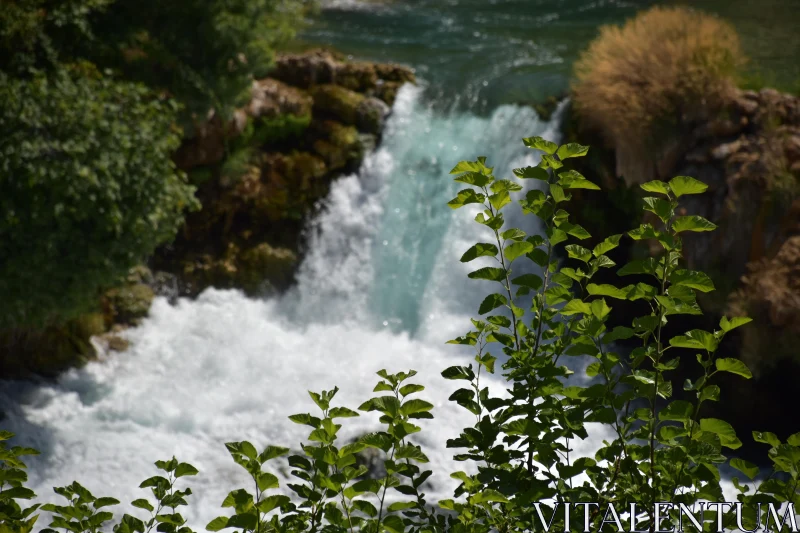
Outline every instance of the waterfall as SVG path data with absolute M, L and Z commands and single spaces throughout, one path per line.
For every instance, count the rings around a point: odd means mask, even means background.
M 77 480 L 97 495 L 118 497 L 124 504 L 114 510 L 140 515 L 127 502 L 150 495 L 138 483 L 156 473 L 153 461 L 175 456 L 196 466 L 201 475 L 188 479 L 194 493 L 186 517 L 197 530 L 224 511 L 219 506 L 229 491 L 249 485 L 245 472 L 230 459 L 223 443 L 248 439 L 259 448 L 272 443 L 298 449 L 308 430 L 287 420 L 288 415 L 316 410 L 306 391 L 341 388 L 334 404 L 355 408 L 369 396 L 382 367 L 392 372 L 417 369 L 414 381 L 427 387 L 420 396 L 434 403 L 434 420 L 421 420 L 422 432 L 413 436 L 431 458 L 429 501 L 450 497 L 457 483 L 448 475 L 466 467 L 454 461 L 443 443 L 473 421 L 472 416 L 446 399 L 456 387 L 439 376 L 444 367 L 469 362 L 470 352 L 444 342 L 469 330 L 469 320 L 492 285 L 465 277 L 476 265 L 459 263 L 459 256 L 483 234 L 467 209 L 452 211 L 446 204 L 459 188 L 448 172 L 458 161 L 486 155 L 498 176 L 510 177 L 512 168 L 536 163 L 536 153 L 524 147 L 520 138 L 539 134 L 557 142 L 558 112 L 550 123 L 541 121 L 530 107 L 500 106 L 486 118 L 463 112 L 440 113 L 424 102 L 421 88 L 406 86 L 400 91 L 380 147 L 366 158 L 358 174 L 339 178 L 308 230 L 309 250 L 299 272 L 297 286 L 282 297 L 264 300 L 250 299 L 237 291 L 207 290 L 195 300 L 156 299 L 148 319 L 126 333 L 131 348 L 66 373 L 54 384 L 0 383 L 0 408 L 5 414 L 2 426 L 18 435 L 14 442 L 42 450 L 42 456 L 30 458 L 30 485 L 43 501 L 59 501 L 51 489 Z M 379 426 L 372 414 L 346 420 L 341 435 L 347 441 Z M 504 392 L 502 378 L 484 380 L 496 395 Z M 533 217 L 525 217 L 522 227 L 531 234 L 537 231 Z M 577 454 L 591 452 L 592 443 L 577 443 Z M 49 521 L 43 516 L 38 525 L 45 528 Z

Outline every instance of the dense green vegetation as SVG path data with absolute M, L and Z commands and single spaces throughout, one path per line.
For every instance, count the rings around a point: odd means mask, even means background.
M 94 306 L 101 290 L 114 285 L 129 269 L 145 260 L 159 244 L 172 239 L 183 221 L 184 210 L 198 206 L 184 174 L 176 169 L 171 159 L 182 138 L 182 126 L 204 118 L 211 107 L 225 114 L 246 95 L 253 77 L 270 66 L 275 47 L 290 38 L 311 3 L 297 0 L 178 1 L 88 0 L 10 0 L 0 11 L 0 222 L 0 327 L 38 327 L 68 320 Z
M 714 355 L 721 340 L 732 330 L 749 323 L 748 317 L 722 318 L 717 331 L 692 330 L 668 339 L 664 326 L 677 315 L 701 315 L 696 294 L 715 290 L 706 273 L 686 269 L 682 263 L 682 235 L 715 230 L 714 224 L 696 215 L 676 215 L 682 197 L 703 193 L 708 186 L 687 176 L 644 183 L 643 209 L 656 216 L 659 225 L 643 224 L 625 234 L 608 236 L 591 250 L 577 243 L 591 237 L 563 208 L 574 190 L 599 188 L 576 171 L 564 169 L 565 160 L 586 155 L 588 148 L 574 143 L 559 146 L 538 137 L 525 139 L 526 146 L 545 152 L 539 165 L 514 170 L 517 180 L 496 178 L 485 157 L 459 163 L 452 171 L 466 187 L 448 204 L 455 209 L 474 204 L 487 238 L 466 250 L 460 261 L 485 263 L 468 277 L 497 283 L 497 291 L 483 299 L 471 331 L 450 342 L 475 348 L 475 364 L 446 368 L 441 376 L 465 384 L 449 398 L 475 416 L 475 423 L 446 444 L 478 474 L 455 472 L 450 476 L 461 482 L 454 496 L 433 506 L 425 498 L 423 482 L 435 473 L 423 468 L 428 459 L 413 437 L 420 429 L 415 420 L 433 418 L 433 405 L 417 397 L 425 388 L 410 381 L 415 371 L 392 374 L 381 369 L 374 396 L 357 407 L 360 412 L 377 412 L 384 427 L 350 444 L 337 446 L 338 419 L 359 416 L 358 411 L 333 404 L 338 389 L 309 393 L 319 412 L 291 415 L 291 421 L 312 428 L 301 452 L 288 457 L 295 499 L 273 492 L 281 481 L 264 467 L 290 450 L 269 445 L 260 452 L 248 441 L 226 443 L 232 458 L 252 476 L 252 487 L 235 489 L 221 504 L 229 512 L 208 523 L 207 530 L 233 529 L 245 532 L 528 532 L 552 515 L 554 531 L 584 530 L 580 517 L 565 525 L 564 516 L 538 501 L 614 503 L 623 518 L 632 503 L 638 505 L 638 530 L 656 529 L 656 502 L 692 504 L 701 500 L 723 501 L 719 466 L 728 464 L 753 480 L 759 468 L 741 459 L 725 457 L 743 444 L 727 421 L 702 416 L 703 404 L 725 400 L 715 378 L 725 373 L 751 378 L 743 362 Z M 35 495 L 25 487 L 26 475 L 21 457 L 36 450 L 2 447 L 0 453 L 0 514 L 6 531 L 30 531 L 40 510 L 54 514 L 48 531 L 97 532 L 114 517 L 106 508 L 120 503 L 112 498 L 97 498 L 78 483 L 55 489 L 67 502 L 24 508 L 21 503 Z M 182 487 L 181 478 L 198 474 L 197 468 L 174 459 L 155 462 L 161 473 L 142 482 L 153 498 L 132 501 L 143 517 L 125 515 L 113 531 L 190 531 L 179 509 L 187 504 L 192 490 Z M 754 490 L 733 479 L 745 509 L 740 527 L 751 529 L 768 517 L 766 506 L 757 513 L 755 504 L 797 502 L 800 477 L 800 433 L 781 443 L 773 433 L 753 433 L 753 439 L 767 445 L 774 472 Z M 617 267 L 607 254 L 624 239 L 655 241 L 663 252 L 657 257 L 635 260 L 619 268 L 617 275 L 634 281 L 612 285 L 591 283 L 598 271 Z M 575 457 L 573 443 L 589 438 L 589 423 L 609 426 L 615 438 L 602 442 L 593 457 Z M 504 211 L 513 202 L 545 225 L 544 235 L 531 235 L 506 223 Z M 623 326 L 606 328 L 617 300 L 643 301 L 649 311 Z M 357 465 L 357 454 L 367 448 L 375 448 L 384 457 L 385 477 L 363 478 L 367 467 Z M 572 373 L 563 361 L 574 356 L 589 356 L 586 386 L 565 381 Z M 507 395 L 494 397 L 481 377 L 499 372 L 507 379 Z M 615 521 L 596 512 L 590 515 L 591 531 L 616 531 Z M 638 338 L 640 346 L 627 355 L 615 352 L 614 341 Z M 695 367 L 695 378 L 673 385 L 675 369 L 688 365 Z M 693 401 L 673 400 L 677 385 L 692 393 Z M 714 513 L 705 516 L 704 530 L 718 530 Z M 727 510 L 722 525 L 737 528 L 735 513 Z M 561 263 L 553 253 L 562 247 L 569 259 Z M 697 530 L 690 522 L 684 522 L 684 530 Z M 538 185 L 523 188 L 521 180 Z

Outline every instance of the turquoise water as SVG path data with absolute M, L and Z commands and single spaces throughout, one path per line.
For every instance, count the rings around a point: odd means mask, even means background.
M 457 102 L 488 112 L 499 104 L 538 101 L 550 96 L 562 94 L 568 87 L 572 65 L 578 55 L 597 34 L 599 25 L 620 23 L 640 10 L 656 4 L 675 4 L 680 2 L 656 2 L 652 0 L 399 0 L 379 2 L 360 2 L 356 0 L 327 0 L 327 7 L 301 37 L 308 45 L 328 45 L 359 58 L 399 62 L 415 67 L 419 75 L 433 85 L 428 97 L 450 104 Z M 751 65 L 785 83 L 800 79 L 800 2 L 795 0 L 688 0 L 683 3 L 720 15 L 733 23 L 740 33 L 746 53 L 752 58 Z

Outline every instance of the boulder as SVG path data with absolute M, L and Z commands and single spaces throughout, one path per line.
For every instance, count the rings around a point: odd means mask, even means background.
M 314 87 L 310 91 L 314 101 L 314 111 L 324 115 L 331 116 L 349 125 L 356 125 L 359 117 L 359 107 L 366 97 L 361 94 L 337 85 L 328 84 Z
M 379 134 L 383 130 L 386 119 L 390 113 L 390 109 L 388 105 L 380 99 L 373 97 L 368 97 L 361 102 L 356 110 L 356 125 L 360 131 L 373 134 Z

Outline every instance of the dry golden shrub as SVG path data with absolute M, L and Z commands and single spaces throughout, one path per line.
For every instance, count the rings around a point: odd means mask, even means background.
M 585 122 L 601 131 L 611 145 L 618 148 L 621 143 L 641 144 L 652 138 L 661 128 L 678 126 L 722 106 L 732 86 L 731 79 L 744 61 L 737 32 L 729 24 L 713 16 L 683 7 L 655 7 L 637 15 L 622 26 L 605 26 L 600 29 L 600 34 L 583 53 L 575 65 L 576 81 L 573 86 L 573 97 L 576 110 Z

